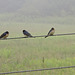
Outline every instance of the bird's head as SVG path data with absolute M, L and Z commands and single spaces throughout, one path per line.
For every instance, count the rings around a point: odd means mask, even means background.
M 9 34 L 8 30 L 7 32 L 6 30 L 6 34 Z
M 25 30 L 22 31 L 25 32 Z
M 53 26 L 51 29 L 52 30 L 54 30 Z

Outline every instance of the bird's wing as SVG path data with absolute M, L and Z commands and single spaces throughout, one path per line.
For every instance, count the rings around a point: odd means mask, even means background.
M 3 38 L 6 34 L 7 33 L 3 33 L 0 37 L 1 38 Z
M 31 36 L 33 36 L 28 32 L 26 31 L 25 30 L 24 35 Z
M 48 33 L 48 35 L 49 35 L 52 30 L 51 29 Z

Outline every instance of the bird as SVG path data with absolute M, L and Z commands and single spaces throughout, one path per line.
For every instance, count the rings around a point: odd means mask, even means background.
M 27 37 L 33 37 L 28 31 L 24 30 L 23 29 L 23 34 Z
M 0 39 L 5 39 L 9 36 L 9 32 L 7 31 L 3 33 L 0 37 Z
M 45 37 L 45 38 L 49 36 L 51 36 L 55 33 L 55 29 L 52 27 L 51 29 Z

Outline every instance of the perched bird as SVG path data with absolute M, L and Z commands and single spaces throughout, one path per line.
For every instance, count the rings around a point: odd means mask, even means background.
M 52 29 L 48 32 L 47 36 L 45 36 L 45 38 L 49 36 L 51 36 L 55 33 L 55 29 L 54 28 L 50 28 Z
M 32 36 L 28 31 L 24 30 L 23 29 L 23 34 L 27 37 L 32 37 Z
M 0 37 L 0 39 L 5 39 L 9 36 L 9 32 L 7 31 L 3 33 Z

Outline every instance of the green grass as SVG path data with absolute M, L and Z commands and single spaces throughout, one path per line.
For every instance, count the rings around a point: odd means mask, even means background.
M 55 36 L 46 38 L 42 37 L 43 38 L 32 38 L 9 40 L 0 40 L 0 72 L 7 72 L 14 71 L 29 70 L 34 69 L 51 68 L 55 67 L 70 66 L 75 65 L 75 36 L 73 35 L 69 35 L 71 36 L 64 35 L 66 36 Z M 33 35 L 43 35 L 47 34 L 47 32 L 51 29 L 49 28 L 54 27 L 56 31 L 55 34 L 62 33 L 70 33 L 75 32 L 75 26 L 73 25 L 63 24 L 59 24 L 53 23 L 55 24 L 44 23 L 46 24 L 42 23 L 25 23 L 19 22 L 21 23 L 15 22 L 1 22 L 2 25 L 0 27 L 1 28 L 0 33 L 4 32 L 4 31 L 8 30 L 10 33 L 9 37 L 18 37 L 25 36 L 22 34 L 22 30 L 25 29 L 29 31 Z M 73 68 L 71 69 L 54 70 L 49 71 L 45 71 L 35 72 L 28 73 L 12 74 L 13 75 L 39 75 L 37 74 L 42 75 L 74 75 L 75 73 L 75 69 Z M 44 64 L 43 61 L 43 56 L 44 58 Z
M 75 49 L 74 51 L 75 47 L 75 38 L 74 38 L 75 36 L 60 36 L 56 37 L 57 36 L 53 37 L 49 37 L 45 39 L 46 38 L 37 38 L 33 39 L 35 38 L 16 40 L 6 40 L 2 41 L 1 39 L 0 46 L 1 46 L 0 49 L 1 47 L 0 52 L 0 67 L 1 65 L 0 72 L 18 71 L 23 70 L 37 69 L 46 68 L 58 67 L 65 66 L 70 66 L 75 65 Z M 73 69 L 56 70 L 50 71 L 38 72 L 26 73 L 27 75 L 31 74 L 29 75 L 48 74 L 46 75 L 53 74 L 51 75 L 55 74 L 62 75 L 66 74 L 70 75 L 71 74 L 73 75 L 74 73 L 74 69 L 75 71 L 74 67 Z M 43 61 L 43 56 L 44 58 L 44 64 Z M 25 74 L 24 72 L 22 75 Z M 17 75 L 19 74 L 14 74 Z

